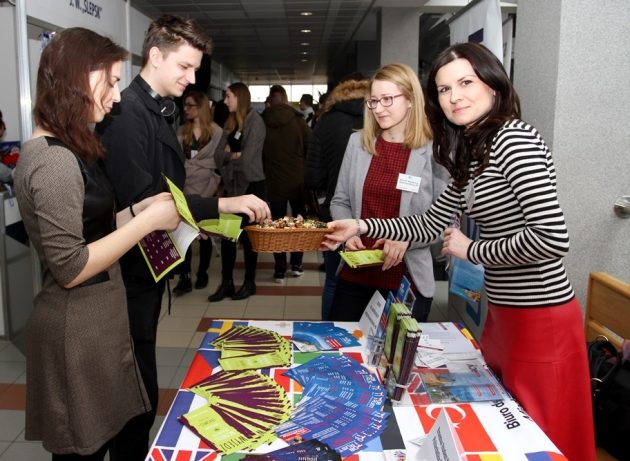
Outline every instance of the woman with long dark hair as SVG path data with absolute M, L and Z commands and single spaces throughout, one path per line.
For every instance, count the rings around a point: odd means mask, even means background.
M 251 96 L 248 88 L 243 82 L 235 82 L 227 88 L 225 101 L 230 113 L 225 125 L 223 135 L 215 154 L 215 160 L 223 178 L 224 196 L 231 197 L 246 194 L 252 194 L 264 200 L 266 196 L 265 176 L 263 169 L 262 150 L 266 133 L 266 129 L 262 117 L 251 107 Z M 207 298 L 211 302 L 216 302 L 228 296 L 235 300 L 245 299 L 256 293 L 255 279 L 257 260 L 257 253 L 252 250 L 251 243 L 246 232 L 242 232 L 239 240 L 243 246 L 245 265 L 244 281 L 239 290 L 235 292 L 233 280 L 233 271 L 236 259 L 236 243 L 225 240 L 221 240 L 222 282 L 214 293 Z M 247 225 L 247 218 L 243 217 L 242 226 Z
M 180 221 L 170 193 L 152 196 L 116 214 L 113 191 L 102 166 L 104 149 L 91 124 L 101 121 L 120 98 L 118 84 L 127 52 L 107 38 L 83 28 L 71 28 L 58 33 L 42 53 L 37 79 L 37 94 L 34 110 L 36 128 L 31 139 L 23 145 L 15 176 L 15 189 L 24 224 L 43 265 L 43 282 L 27 326 L 27 369 L 26 440 L 42 440 L 45 449 L 53 453 L 53 460 L 102 460 L 128 419 L 149 411 L 150 405 L 132 349 L 125 292 L 117 260 L 149 232 L 161 229 L 173 230 Z
M 568 230 L 557 197 L 556 174 L 551 152 L 539 132 L 521 119 L 519 99 L 501 63 L 488 49 L 479 44 L 465 43 L 451 46 L 438 56 L 428 77 L 427 113 L 434 133 L 434 155 L 451 173 L 453 181 L 432 207 L 425 214 L 390 220 L 347 220 L 330 223 L 335 232 L 328 237 L 334 242 L 344 241 L 357 233 L 379 238 L 388 238 L 406 241 L 430 241 L 444 231 L 443 254 L 484 266 L 488 313 L 481 341 L 484 359 L 508 389 L 569 460 L 595 460 L 595 450 L 589 377 L 581 308 L 568 279 L 562 260 L 569 250 Z M 456 228 L 447 228 L 453 215 L 463 211 L 474 219 L 480 229 L 480 240 L 472 241 Z

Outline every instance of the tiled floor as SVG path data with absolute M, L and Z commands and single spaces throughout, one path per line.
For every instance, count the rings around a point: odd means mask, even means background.
M 175 393 L 185 374 L 200 342 L 206 325 L 212 318 L 320 320 L 321 290 L 325 274 L 318 271 L 321 255 L 317 253 L 305 253 L 304 258 L 304 276 L 297 278 L 286 278 L 283 284 L 277 284 L 273 279 L 273 257 L 269 254 L 260 254 L 256 280 L 258 293 L 246 300 L 234 301 L 227 299 L 217 303 L 208 303 L 206 297 L 215 290 L 220 280 L 220 258 L 214 254 L 209 272 L 210 281 L 207 289 L 197 290 L 172 300 L 171 315 L 167 314 L 167 300 L 166 296 L 158 329 L 157 354 L 161 399 L 154 431 L 158 429 Z M 9 341 L 0 341 L 0 461 L 32 461 L 49 460 L 50 456 L 38 442 L 28 442 L 24 440 L 25 370 L 25 356 Z M 442 318 L 446 309 L 446 290 L 442 285 L 433 307 L 432 315 L 436 320 Z M 242 264 L 238 263 L 235 273 L 235 282 L 237 286 L 242 282 L 243 273 Z
M 273 281 L 273 257 L 269 254 L 260 254 L 256 280 L 258 293 L 247 300 L 235 301 L 227 299 L 217 303 L 208 303 L 206 297 L 214 291 L 220 281 L 220 258 L 214 254 L 209 272 L 210 282 L 206 289 L 198 290 L 172 300 L 171 314 L 167 315 L 166 296 L 158 329 L 157 347 L 157 360 L 161 393 L 157 420 L 152 431 L 157 431 L 177 389 L 182 381 L 210 319 L 226 318 L 231 319 L 263 319 L 320 320 L 321 287 L 323 286 L 324 274 L 318 271 L 321 255 L 317 253 L 305 253 L 304 258 L 304 276 L 297 278 L 287 278 L 281 286 Z M 50 454 L 45 451 L 39 442 L 28 442 L 24 440 L 25 366 L 25 356 L 9 341 L 0 341 L 0 461 L 37 461 L 50 460 Z M 435 321 L 447 319 L 447 291 L 446 282 L 439 282 L 429 320 Z M 234 281 L 239 286 L 243 275 L 242 265 L 238 263 Z M 602 455 L 599 460 L 613 460 Z

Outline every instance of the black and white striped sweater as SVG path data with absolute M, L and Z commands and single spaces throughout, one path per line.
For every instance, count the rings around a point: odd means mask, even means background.
M 458 191 L 451 184 L 424 215 L 403 217 L 391 220 L 377 219 L 367 220 L 368 236 L 404 240 L 431 242 L 448 226 L 454 213 L 463 211 L 475 220 L 480 229 L 480 239 L 469 246 L 468 257 L 472 263 L 483 265 L 485 270 L 485 285 L 489 301 L 499 305 L 521 307 L 562 304 L 570 300 L 574 294 L 561 259 L 569 250 L 569 239 L 564 217 L 557 198 L 555 167 L 549 149 L 535 128 L 520 120 L 514 120 L 505 124 L 493 139 L 489 166 L 478 176 L 470 180 L 464 191 Z M 472 173 L 478 165 L 473 163 L 470 167 Z

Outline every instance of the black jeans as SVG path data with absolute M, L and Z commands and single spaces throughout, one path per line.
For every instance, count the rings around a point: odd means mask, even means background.
M 199 239 L 199 262 L 197 274 L 206 273 L 209 267 L 212 253 L 212 241 L 209 237 L 208 239 Z M 181 274 L 191 274 L 192 268 L 191 269 L 192 257 L 192 243 L 186 253 L 185 259 L 181 264 L 178 272 Z
M 331 319 L 334 321 L 359 321 L 366 307 L 374 293 L 377 289 L 386 299 L 390 290 L 384 289 L 379 289 L 346 281 L 342 279 L 338 279 L 331 307 Z M 425 322 L 429 314 L 432 301 L 433 298 L 428 298 L 423 296 L 418 292 L 414 292 L 416 299 L 412 311 L 412 316 L 420 322 Z
M 303 216 L 305 212 L 305 208 L 303 200 L 294 199 L 279 200 L 269 201 L 270 211 L 274 220 L 282 218 L 287 215 L 287 204 L 291 205 L 292 216 L 296 217 L 299 214 Z M 274 258 L 275 262 L 274 273 L 285 275 L 287 267 L 286 253 L 274 253 Z M 293 267 L 301 267 L 303 258 L 303 252 L 290 252 L 290 265 Z
M 237 244 L 222 238 L 221 243 L 221 254 L 222 280 L 233 280 L 233 272 L 236 260 Z M 255 279 L 258 254 L 253 251 L 250 240 L 245 231 L 240 234 L 239 241 L 243 245 L 245 268 L 245 280 L 254 281 Z M 250 183 L 245 193 L 255 195 L 263 200 L 266 200 L 266 185 L 264 180 Z M 242 217 L 241 228 L 249 224 L 249 218 L 245 215 L 238 215 Z

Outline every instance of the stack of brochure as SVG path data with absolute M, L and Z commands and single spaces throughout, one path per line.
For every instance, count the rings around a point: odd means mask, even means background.
M 289 370 L 285 373 L 304 387 L 302 398 L 290 420 L 276 428 L 277 435 L 289 443 L 304 440 L 316 439 L 327 444 L 345 457 L 364 448 L 369 441 L 378 436 L 385 430 L 389 414 L 381 411 L 386 399 L 386 392 L 376 376 L 353 359 L 343 355 L 322 355 L 300 366 Z
M 293 326 L 293 331 L 292 340 L 298 349 L 302 352 L 310 352 L 324 350 L 337 350 L 341 348 L 359 346 L 360 342 L 345 329 L 336 326 L 331 322 L 300 322 L 296 321 Z
M 212 449 L 222 454 L 228 454 L 240 451 L 251 451 L 263 444 L 273 442 L 276 438 L 274 427 L 288 419 L 291 407 L 289 400 L 283 388 L 271 378 L 254 371 L 233 372 L 221 371 L 189 388 L 189 390 L 207 400 L 207 404 L 180 416 L 179 420 L 203 440 Z
M 409 380 L 414 363 L 417 348 L 420 337 L 420 329 L 417 321 L 411 317 L 405 317 L 400 320 L 400 324 L 394 349 L 394 353 L 392 366 L 392 370 L 388 384 L 388 391 L 389 395 L 392 400 L 400 400 Z
M 211 342 L 212 346 L 221 351 L 221 357 L 218 361 L 223 370 L 243 370 L 287 366 L 291 364 L 291 343 L 274 331 L 252 326 L 235 326 Z
M 367 250 L 347 251 L 338 252 L 346 264 L 353 269 L 365 267 L 369 267 L 381 265 L 384 263 L 383 252 L 381 249 L 365 249 Z

